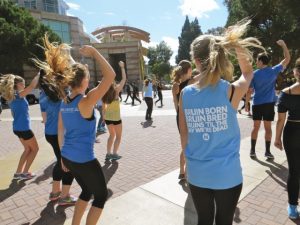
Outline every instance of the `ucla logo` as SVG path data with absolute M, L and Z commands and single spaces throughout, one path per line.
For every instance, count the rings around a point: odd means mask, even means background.
M 210 138 L 210 137 L 208 133 L 204 133 L 203 135 L 203 139 L 204 141 L 208 141 Z

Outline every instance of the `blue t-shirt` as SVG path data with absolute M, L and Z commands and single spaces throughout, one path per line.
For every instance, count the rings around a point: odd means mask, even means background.
M 15 95 L 15 99 L 10 102 L 9 105 L 11 109 L 14 120 L 13 121 L 13 131 L 26 131 L 31 130 L 31 127 L 29 113 L 29 105 L 25 97 L 23 98 L 20 97 L 18 92 L 16 92 Z
M 39 98 L 39 101 L 41 112 L 45 112 L 45 108 L 46 104 L 48 98 L 43 90 L 41 90 Z
M 148 86 L 145 86 L 144 89 L 144 97 L 152 97 L 150 98 L 154 97 L 152 95 L 153 90 L 153 86 L 151 82 L 149 82 Z
M 227 96 L 228 90 L 230 85 L 227 81 L 221 80 L 214 86 L 209 86 L 201 90 L 194 85 L 186 86 L 182 92 L 182 105 L 188 130 L 188 138 L 187 145 L 185 149 L 188 182 L 199 187 L 213 189 L 227 189 L 241 184 L 243 179 L 239 153 L 240 145 L 240 132 L 236 115 L 236 111 L 232 106 Z
M 41 106 L 42 112 L 45 112 L 46 114 L 45 133 L 47 135 L 57 135 L 58 131 L 58 117 L 62 101 L 53 102 L 47 97 L 43 99 L 43 103 Z
M 266 68 L 256 70 L 254 73 L 253 79 L 250 86 L 254 89 L 253 105 L 257 105 L 276 102 L 277 99 L 275 93 L 275 85 L 278 74 L 283 70 L 283 65 L 279 64 L 273 67 L 264 67 Z
M 83 163 L 93 160 L 95 158 L 93 149 L 95 140 L 96 126 L 95 111 L 91 120 L 88 120 L 82 117 L 78 108 L 78 102 L 82 99 L 83 95 L 78 95 L 69 103 L 62 102 L 60 110 L 65 131 L 64 138 L 64 142 L 61 151 L 62 156 L 74 162 Z

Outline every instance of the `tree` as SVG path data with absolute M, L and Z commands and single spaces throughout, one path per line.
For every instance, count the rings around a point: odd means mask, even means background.
M 214 28 L 208 29 L 206 33 L 204 34 L 209 34 L 217 36 L 220 36 L 224 33 L 225 29 L 224 27 L 218 27 Z
M 149 65 L 151 73 L 152 73 L 158 76 L 159 78 L 160 79 L 166 75 L 166 74 L 170 74 L 171 70 L 171 66 L 169 62 L 170 59 L 173 53 L 171 49 L 167 44 L 166 42 L 162 41 L 155 47 L 150 47 L 148 50 L 147 56 L 149 59 L 148 65 Z
M 190 46 L 193 40 L 197 37 L 202 34 L 202 32 L 198 22 L 198 20 L 196 17 L 195 20 L 190 23 L 188 16 L 186 16 L 186 19 L 182 28 L 181 36 L 179 38 L 178 36 L 179 42 L 178 54 L 176 57 L 176 61 L 177 65 L 181 60 L 187 59 L 188 61 L 190 58 Z
M 284 39 L 291 50 L 292 59 L 299 57 L 299 53 L 297 49 L 299 49 L 300 45 L 298 38 L 300 34 L 300 13 L 299 15 L 300 5 L 298 0 L 266 0 L 262 1 L 258 0 L 247 1 L 237 0 L 227 0 L 223 3 L 227 6 L 229 14 L 227 22 L 227 27 L 246 17 L 250 17 L 252 20 L 251 26 L 247 34 L 249 36 L 255 36 L 261 41 L 263 45 L 271 55 L 273 64 L 277 63 L 283 58 L 281 48 L 277 47 L 276 41 L 280 39 Z
M 24 73 L 22 68 L 24 64 L 32 65 L 30 58 L 36 57 L 40 59 L 44 59 L 43 50 L 36 45 L 38 44 L 42 45 L 42 39 L 47 31 L 50 41 L 56 41 L 60 42 L 60 38 L 53 32 L 47 27 L 42 24 L 32 17 L 26 9 L 19 7 L 15 4 L 10 1 L 6 0 L 0 0 L 0 44 L 0 73 L 15 73 L 21 75 Z

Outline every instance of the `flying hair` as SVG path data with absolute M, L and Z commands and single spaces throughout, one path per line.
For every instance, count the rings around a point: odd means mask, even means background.
M 221 77 L 226 80 L 231 81 L 233 78 L 234 67 L 229 59 L 229 56 L 236 57 L 235 49 L 242 49 L 245 51 L 245 55 L 252 64 L 253 60 L 253 55 L 249 48 L 258 48 L 264 51 L 266 50 L 261 46 L 261 42 L 256 38 L 250 37 L 243 39 L 241 38 L 246 32 L 251 20 L 245 19 L 232 26 L 228 27 L 223 36 L 206 35 L 202 35 L 198 37 L 192 42 L 191 47 L 191 55 L 193 59 L 199 59 L 201 62 L 201 78 L 199 82 L 200 87 L 205 87 L 209 85 L 215 85 Z
M 75 62 L 73 58 L 71 57 L 70 52 L 71 47 L 65 43 L 59 44 L 56 42 L 51 43 L 48 38 L 48 34 L 45 34 L 43 41 L 44 46 L 43 46 L 45 57 L 45 62 L 38 59 L 32 59 L 37 66 L 38 67 L 45 72 L 43 79 L 46 79 L 48 83 L 49 83 L 56 87 L 59 92 L 59 96 L 61 99 L 65 98 L 65 90 L 73 80 L 75 76 L 75 72 L 73 71 L 71 67 Z
M 7 101 L 11 101 L 14 100 L 15 97 L 14 96 L 17 84 L 24 81 L 25 80 L 21 77 L 17 75 L 11 74 L 7 74 L 2 76 L 1 75 L 0 82 L 0 93 Z

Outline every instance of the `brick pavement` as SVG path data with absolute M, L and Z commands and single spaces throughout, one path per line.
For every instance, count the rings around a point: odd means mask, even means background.
M 100 139 L 101 143 L 95 145 L 95 153 L 102 165 L 108 184 L 110 191 L 111 198 L 118 196 L 134 188 L 153 180 L 178 168 L 179 146 L 179 137 L 175 121 L 175 116 L 156 116 L 152 124 L 142 124 L 143 117 L 124 117 L 123 120 L 124 127 L 120 153 L 123 157 L 118 163 L 110 164 L 104 164 L 105 149 L 107 134 L 101 135 Z M 0 224 L 22 224 L 26 225 L 33 224 L 63 224 L 66 219 L 72 217 L 73 211 L 73 207 L 61 207 L 48 202 L 48 195 L 51 188 L 51 177 L 52 165 L 46 165 L 37 172 L 38 177 L 32 181 L 20 182 L 12 182 L 7 189 L 0 190 Z M 281 167 L 277 165 L 270 169 L 271 176 L 263 182 L 240 202 L 235 219 L 235 224 L 296 224 L 287 219 L 285 210 L 287 194 L 284 189 L 287 170 L 285 165 Z M 8 126 L 11 126 L 11 122 L 0 121 L 0 131 L 5 133 L 6 137 L 1 135 L 0 144 L 0 153 L 5 158 L 6 153 L 12 151 L 20 150 L 20 145 L 18 147 Z M 240 118 L 239 121 L 241 129 L 242 138 L 249 136 L 251 127 L 249 124 L 250 120 L 246 118 Z M 36 132 L 38 139 L 43 138 L 42 125 L 39 121 L 35 121 L 36 125 Z M 74 195 L 78 195 L 80 189 L 77 184 L 73 184 L 71 191 Z M 32 114 L 39 115 L 38 108 L 32 107 L 36 109 Z M 276 199 L 272 194 L 276 195 Z

